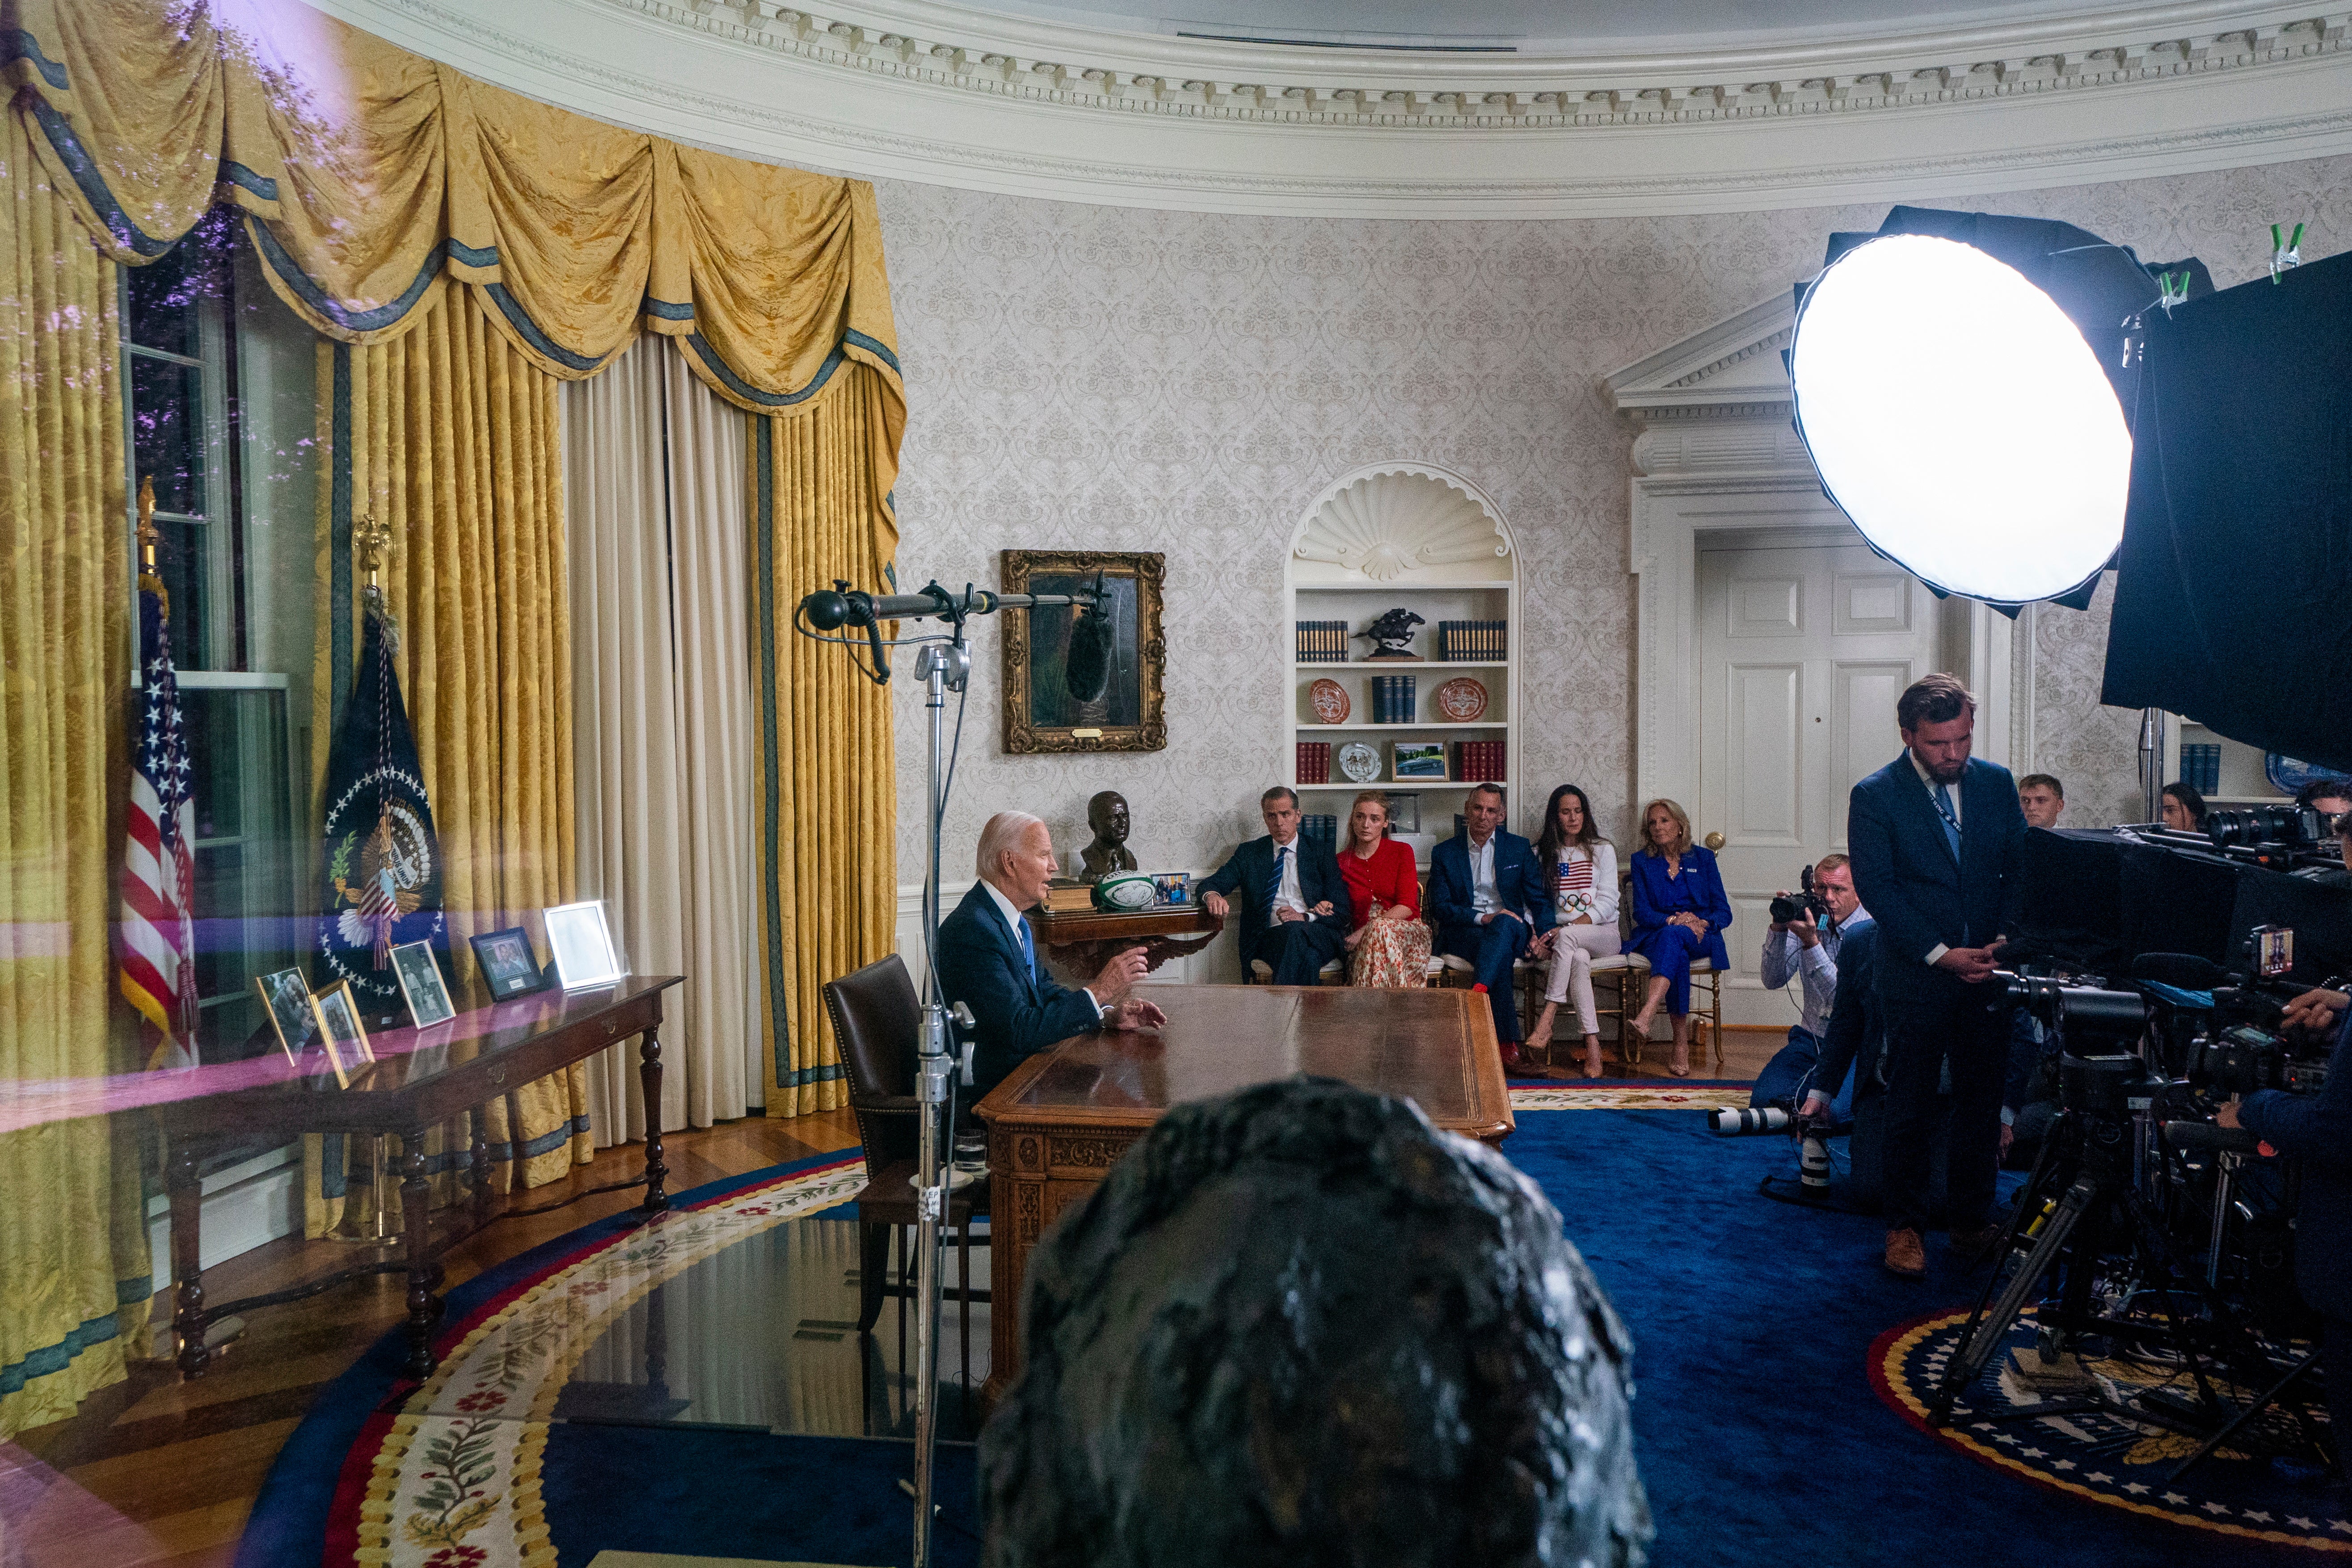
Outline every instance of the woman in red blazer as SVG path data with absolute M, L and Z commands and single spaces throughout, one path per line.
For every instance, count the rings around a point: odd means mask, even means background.
M 1350 812 L 1348 839 L 1336 857 L 1349 892 L 1356 923 L 1346 940 L 1350 984 L 1360 987 L 1423 988 L 1432 942 L 1428 927 L 1420 920 L 1420 892 L 1414 855 L 1409 846 L 1388 837 L 1389 808 L 1384 792 L 1367 791 L 1355 797 Z

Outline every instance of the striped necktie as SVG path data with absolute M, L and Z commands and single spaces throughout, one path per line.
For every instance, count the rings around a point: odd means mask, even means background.
M 1286 857 L 1292 852 L 1288 846 L 1277 847 L 1273 869 L 1266 885 L 1264 900 L 1269 923 L 1276 918 L 1276 903 L 1282 888 Z

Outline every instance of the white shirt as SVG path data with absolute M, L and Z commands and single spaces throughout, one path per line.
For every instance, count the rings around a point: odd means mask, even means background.
M 1473 842 L 1468 850 L 1475 912 L 1480 917 L 1497 912 L 1500 908 L 1496 883 L 1496 836 L 1491 833 L 1482 846 Z
M 1301 846 L 1299 837 L 1296 834 L 1288 844 L 1276 843 L 1274 847 L 1282 869 L 1280 885 L 1267 912 L 1268 927 L 1279 923 L 1279 910 L 1288 909 L 1303 914 L 1309 912 L 1303 899 L 1298 873 L 1298 857 Z
M 1003 891 L 992 881 L 982 878 L 981 884 L 989 893 L 1008 927 L 1008 931 L 1017 947 L 1021 945 L 1024 922 L 1023 913 Z M 1088 988 L 1084 988 L 1090 1002 L 1094 1004 L 1099 1019 L 1107 1010 Z
M 1573 923 L 1579 915 L 1587 916 L 1595 926 L 1613 926 L 1618 922 L 1619 900 L 1615 852 L 1611 842 L 1597 839 L 1590 851 L 1572 843 L 1562 847 L 1555 892 L 1557 911 L 1561 924 Z
M 1906 755 L 1929 794 L 1932 805 L 1936 804 L 1935 795 L 1938 783 L 1913 750 L 1906 748 Z M 1957 826 L 1960 824 L 1962 812 L 1961 803 L 1962 792 L 1958 786 L 1946 785 L 1952 822 Z M 1925 957 L 1925 963 L 1932 968 L 1949 949 L 1948 944 L 1938 943 Z

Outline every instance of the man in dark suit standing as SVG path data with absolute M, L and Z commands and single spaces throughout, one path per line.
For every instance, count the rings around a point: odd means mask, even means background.
M 1160 1008 L 1128 994 L 1146 972 L 1145 950 L 1139 946 L 1117 953 L 1084 989 L 1066 989 L 1046 973 L 1022 911 L 1041 902 L 1057 867 L 1046 826 L 1033 815 L 1010 811 L 992 816 L 983 827 L 976 858 L 979 879 L 940 925 L 937 958 L 941 994 L 950 1005 L 961 1001 L 974 1016 L 973 1083 L 961 1098 L 973 1104 L 1005 1078 L 1019 1061 L 1066 1037 L 1100 1029 L 1136 1029 L 1166 1023 Z
M 1883 1261 L 1890 1272 L 1916 1279 L 1926 1273 L 1921 1231 L 1928 1220 L 1930 1124 L 1947 1064 L 1951 1086 L 1946 1215 L 1956 1257 L 1976 1262 L 1999 1234 L 1988 1219 L 1995 1191 L 2009 1028 L 2000 990 L 1988 984 L 2007 933 L 2017 928 L 2021 895 L 2021 857 L 2027 829 L 2009 771 L 1970 755 L 1976 701 L 1958 679 L 1940 672 L 1912 684 L 1897 701 L 1904 754 L 1853 787 L 1847 836 L 1855 886 L 1879 927 L 1876 973 L 1887 1041 L 1885 1198 L 1889 1222 Z
M 1556 902 L 1530 842 L 1502 828 L 1507 808 L 1501 787 L 1483 783 L 1473 788 L 1465 805 L 1465 832 L 1437 845 L 1433 850 L 1426 903 L 1436 930 L 1435 952 L 1471 961 L 1476 983 L 1485 984 L 1505 1065 L 1519 1065 L 1521 1032 L 1512 979 L 1513 965 L 1521 955 L 1549 953 L 1557 920 Z
M 1198 884 L 1202 907 L 1221 921 L 1238 909 L 1232 919 L 1244 971 L 1255 961 L 1265 963 L 1276 985 L 1315 985 L 1322 967 L 1340 952 L 1351 921 L 1351 902 L 1330 845 L 1299 837 L 1300 815 L 1296 793 L 1276 785 L 1260 797 L 1266 836 L 1241 844 L 1220 869 Z

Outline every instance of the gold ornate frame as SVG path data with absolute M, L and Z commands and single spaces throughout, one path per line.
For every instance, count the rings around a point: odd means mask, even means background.
M 1159 552 L 1006 551 L 1001 552 L 1000 591 L 1008 594 L 1028 593 L 1034 575 L 1102 574 L 1135 580 L 1137 643 L 1129 651 L 1138 658 L 1139 724 L 1099 727 L 1041 726 L 1033 721 L 1031 629 L 1028 613 L 1011 613 L 1001 619 L 1003 745 L 1007 753 L 1139 752 L 1164 750 L 1167 739 L 1164 709 L 1165 644 L 1162 630 L 1163 556 Z

